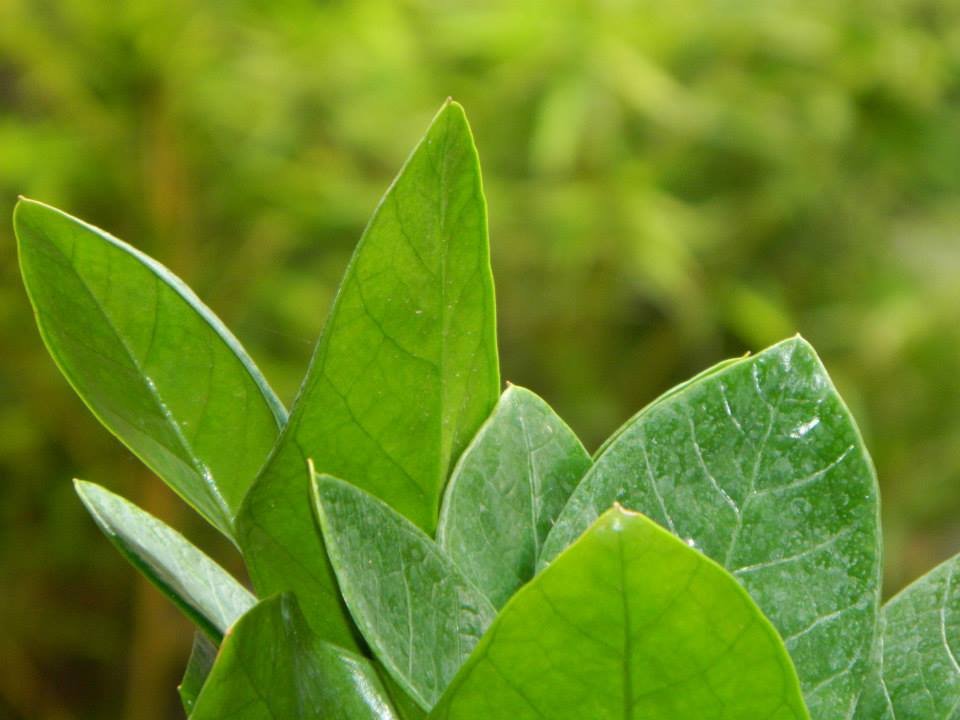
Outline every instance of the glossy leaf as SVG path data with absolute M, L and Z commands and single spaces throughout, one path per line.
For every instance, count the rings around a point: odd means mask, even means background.
M 376 672 L 366 659 L 321 640 L 310 629 L 293 596 L 283 595 L 264 600 L 243 616 L 224 640 L 213 668 L 197 700 L 190 720 L 373 720 L 397 720 Z
M 880 551 L 877 490 L 873 469 L 856 427 L 812 348 L 798 337 L 708 373 L 646 408 L 617 433 L 573 494 L 545 544 L 542 560 L 551 560 L 613 502 L 642 511 L 725 566 L 738 577 L 780 631 L 794 659 L 812 715 L 820 720 L 849 717 L 867 673 L 876 628 L 880 585 Z
M 315 476 L 314 487 L 317 512 L 326 547 L 345 600 L 361 632 L 389 673 L 425 710 L 431 708 L 494 617 L 495 611 L 485 597 L 473 586 L 425 533 L 377 498 L 356 487 L 326 475 Z
M 571 720 L 799 720 L 807 718 L 795 671 L 779 636 L 743 588 L 723 568 L 643 516 L 616 508 L 603 515 L 591 528 L 507 604 L 429 717 L 433 720 L 487 720 L 491 718 Z
M 212 669 L 217 653 L 217 648 L 203 633 L 195 632 L 191 653 L 182 679 L 177 689 L 185 712 L 189 716 L 195 706 L 198 697 Z
M 591 464 L 590 456 L 570 429 L 542 399 L 524 388 L 510 386 L 504 393 L 494 411 L 457 463 L 445 496 L 438 531 L 438 543 L 471 581 L 498 607 L 502 606 L 520 586 L 533 577 L 542 543 L 577 483 Z
M 294 589 L 318 632 L 339 643 L 353 642 L 309 508 L 305 461 L 311 457 L 318 470 L 342 477 L 379 497 L 430 533 L 435 528 L 440 496 L 453 463 L 493 408 L 499 393 L 493 288 L 489 262 L 485 206 L 476 151 L 462 108 L 452 102 L 444 106 L 379 205 L 350 262 L 287 427 L 271 459 L 248 496 L 241 521 L 241 541 L 255 584 L 262 594 Z
M 955 720 L 960 710 L 960 589 L 960 556 L 955 556 L 913 583 L 889 601 L 884 607 L 882 614 L 879 666 L 862 699 L 856 715 L 857 720 Z
M 64 375 L 97 417 L 172 488 L 230 538 L 235 512 L 270 450 L 285 419 L 285 411 L 237 340 L 185 285 L 160 264 L 104 232 L 49 206 L 23 198 L 16 207 L 15 220 L 23 278 L 45 343 Z
M 218 641 L 231 625 L 256 602 L 255 598 L 227 572 L 173 529 L 121 497 L 95 484 L 77 480 L 75 484 L 78 495 L 100 528 L 123 555 L 172 601 L 212 639 Z

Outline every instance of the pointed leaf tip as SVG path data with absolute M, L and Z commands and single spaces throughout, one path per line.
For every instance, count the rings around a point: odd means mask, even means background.
M 253 580 L 261 594 L 294 591 L 314 628 L 330 640 L 349 643 L 353 635 L 306 498 L 304 458 L 312 457 L 317 472 L 344 478 L 388 504 L 429 534 L 436 530 L 440 503 L 451 469 L 495 405 L 500 392 L 493 280 L 490 267 L 486 207 L 476 150 L 462 107 L 452 102 L 442 108 L 379 203 L 351 259 L 315 351 L 286 430 L 244 502 L 236 528 Z

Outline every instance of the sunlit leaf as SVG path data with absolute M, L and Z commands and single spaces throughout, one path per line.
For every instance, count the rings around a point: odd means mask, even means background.
M 613 502 L 641 511 L 728 568 L 746 587 L 783 636 L 795 662 L 811 713 L 819 719 L 848 718 L 869 669 L 869 657 L 876 630 L 880 585 L 880 548 L 877 489 L 873 468 L 852 419 L 811 346 L 795 337 L 752 357 L 719 366 L 671 392 L 635 416 L 608 443 L 570 499 L 545 544 L 542 559 L 551 560 Z
M 591 528 L 507 604 L 430 715 L 431 720 L 543 720 L 623 720 L 803 720 L 807 717 L 794 668 L 779 636 L 743 588 L 723 568 L 643 516 L 616 508 L 602 515 Z
M 492 278 L 490 270 L 485 207 L 476 150 L 461 106 L 450 102 L 444 106 L 379 205 L 353 256 L 322 334 L 289 423 L 271 459 L 248 496 L 240 520 L 241 543 L 256 587 L 263 593 L 295 590 L 312 624 L 324 637 L 345 645 L 354 643 L 309 507 L 305 460 L 311 457 L 318 471 L 339 476 L 379 497 L 429 533 L 436 527 L 440 497 L 452 465 L 496 403 L 499 387 Z

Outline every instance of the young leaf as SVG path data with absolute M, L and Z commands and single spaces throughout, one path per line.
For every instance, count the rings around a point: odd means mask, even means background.
M 217 647 L 202 633 L 198 631 L 194 635 L 191 653 L 182 679 L 177 689 L 186 715 L 189 716 L 212 668 L 217 654 Z
M 801 720 L 807 717 L 794 668 L 777 633 L 738 582 L 721 567 L 641 515 L 615 508 L 606 513 L 550 566 L 510 600 L 457 675 L 430 716 L 431 720 L 488 720 L 495 717 L 516 720 L 620 720 L 630 718 L 653 720 Z
M 196 702 L 191 720 L 387 720 L 397 720 L 375 671 L 366 659 L 320 640 L 308 626 L 293 596 L 281 595 L 263 601 L 243 616 L 224 640 L 214 666 Z
M 75 485 L 78 495 L 102 531 L 124 556 L 170 599 L 213 640 L 218 642 L 231 625 L 256 602 L 255 598 L 226 571 L 190 543 L 180 534 L 162 522 L 121 497 L 95 484 L 77 480 Z
M 859 720 L 953 720 L 960 706 L 960 579 L 960 556 L 955 556 L 913 583 L 890 600 L 883 608 L 877 672 L 867 687 L 855 717 Z
M 876 628 L 880 583 L 880 553 L 877 489 L 873 468 L 852 419 L 812 348 L 798 337 L 705 375 L 640 412 L 610 442 L 572 495 L 545 544 L 541 560 L 550 561 L 614 501 L 643 512 L 727 567 L 746 587 L 783 636 L 795 662 L 812 715 L 823 720 L 848 717 L 867 673 Z
M 247 497 L 240 519 L 241 544 L 256 586 L 263 594 L 294 589 L 318 632 L 337 643 L 353 642 L 309 508 L 305 459 L 312 458 L 318 470 L 342 477 L 380 498 L 430 533 L 435 527 L 440 496 L 452 464 L 493 408 L 499 392 L 493 287 L 489 261 L 485 205 L 476 150 L 461 106 L 451 102 L 444 106 L 379 205 L 350 262 L 288 424 L 271 459 Z
M 496 612 L 479 590 L 473 587 L 427 535 L 383 502 L 356 487 L 326 475 L 318 475 L 313 484 L 317 513 L 328 553 L 345 600 L 363 636 L 402 689 L 429 711 L 493 618 Z
M 14 216 L 22 273 L 45 344 L 64 375 L 99 420 L 178 493 L 226 535 L 233 538 L 232 521 L 247 490 L 274 443 L 286 413 L 238 341 L 200 300 L 164 267 L 118 239 L 60 211 L 32 200 L 20 199 Z
M 541 398 L 523 388 L 510 386 L 503 394 L 493 413 L 463 454 L 455 467 L 444 499 L 438 531 L 438 543 L 463 572 L 497 607 L 501 607 L 519 587 L 533 577 L 542 543 L 577 483 L 591 464 L 590 457 L 572 431 Z

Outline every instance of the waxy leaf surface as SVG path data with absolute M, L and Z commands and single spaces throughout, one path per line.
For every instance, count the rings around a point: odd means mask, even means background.
M 213 640 L 217 641 L 238 618 L 256 603 L 256 599 L 225 570 L 167 525 L 123 498 L 93 483 L 75 481 L 76 491 L 101 530 L 125 557 L 168 597 Z
M 743 588 L 724 569 L 642 515 L 615 508 L 602 515 L 590 529 L 506 605 L 429 717 L 433 720 L 543 720 L 803 720 L 807 718 L 795 671 L 779 636 Z
M 497 607 L 501 607 L 519 587 L 533 577 L 542 544 L 577 483 L 591 464 L 590 457 L 572 431 L 541 398 L 523 388 L 510 386 L 503 394 L 493 413 L 463 454 L 455 467 L 444 499 L 438 531 L 438 543 L 463 572 Z
M 878 615 L 880 580 L 880 551 L 877 488 L 873 469 L 852 419 L 811 346 L 795 337 L 760 353 L 713 370 L 649 406 L 627 423 L 604 449 L 573 494 L 546 542 L 541 560 L 549 562 L 613 502 L 643 512 L 732 571 L 780 631 L 796 665 L 810 711 L 819 720 L 850 717 L 869 668 Z
M 191 720 L 377 720 L 397 720 L 376 672 L 366 659 L 321 640 L 313 633 L 292 595 L 281 595 L 263 601 L 242 617 L 224 640 L 215 663 L 196 702 Z
M 431 708 L 495 616 L 494 608 L 426 534 L 380 500 L 354 486 L 322 474 L 315 478 L 314 488 L 317 512 L 327 549 L 343 596 L 362 634 L 389 673 L 405 691 L 425 709 Z
M 104 232 L 51 207 L 25 199 L 18 203 L 14 217 L 23 277 L 45 343 L 61 371 L 98 418 L 175 491 L 229 537 L 233 537 L 233 519 L 248 488 L 264 462 L 285 419 L 285 411 L 239 343 L 208 308 L 187 287 L 160 264 Z
M 856 715 L 857 720 L 956 720 L 960 715 L 960 590 L 960 555 L 942 564 L 900 592 L 884 606 L 882 614 L 879 666 L 862 699 Z
M 197 699 L 211 671 L 217 655 L 217 647 L 202 633 L 198 631 L 194 635 L 192 649 L 181 681 L 177 688 L 185 714 L 189 716 L 196 704 Z
M 294 589 L 317 632 L 343 645 L 353 642 L 309 508 L 305 460 L 311 457 L 318 471 L 341 477 L 378 496 L 429 533 L 435 529 L 440 497 L 452 464 L 493 408 L 499 393 L 494 301 L 487 236 L 486 213 L 476 152 L 462 108 L 450 102 L 442 109 L 379 205 L 350 262 L 288 424 L 271 459 L 247 497 L 241 519 L 241 542 L 255 585 L 262 594 Z

